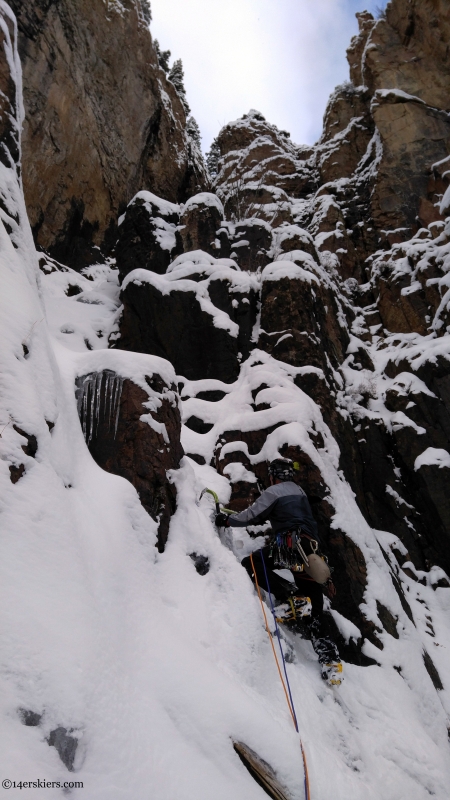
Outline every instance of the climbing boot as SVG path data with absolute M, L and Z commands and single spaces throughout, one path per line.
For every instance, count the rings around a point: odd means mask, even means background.
M 321 664 L 321 670 L 322 678 L 331 686 L 335 685 L 338 686 L 342 683 L 343 679 L 343 667 L 342 662 L 338 661 L 326 663 Z

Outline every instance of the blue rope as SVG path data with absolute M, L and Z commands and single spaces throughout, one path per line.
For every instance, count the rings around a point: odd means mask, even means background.
M 280 635 L 272 600 L 269 581 L 262 549 L 261 548 L 260 553 L 264 571 L 267 589 L 268 591 L 271 609 L 273 615 L 277 637 L 283 665 L 284 672 L 288 689 L 292 709 L 295 722 L 295 727 L 298 734 L 299 732 L 298 723 L 293 700 L 287 672 L 285 660 L 282 648 Z

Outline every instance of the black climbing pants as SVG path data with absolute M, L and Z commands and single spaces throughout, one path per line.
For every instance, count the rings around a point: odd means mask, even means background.
M 327 628 L 323 611 L 323 593 L 321 585 L 301 573 L 292 572 L 295 582 L 296 589 L 295 591 L 292 582 L 285 579 L 273 571 L 277 568 L 271 555 L 271 546 L 267 546 L 252 554 L 255 571 L 259 586 L 273 594 L 282 603 L 295 593 L 310 597 L 312 606 L 311 621 L 309 625 L 309 631 L 312 644 L 320 663 L 327 663 L 339 660 L 339 652 L 335 643 Z M 243 559 L 242 563 L 254 583 L 254 574 L 251 562 L 250 556 Z M 269 586 L 267 584 L 261 553 L 263 554 Z

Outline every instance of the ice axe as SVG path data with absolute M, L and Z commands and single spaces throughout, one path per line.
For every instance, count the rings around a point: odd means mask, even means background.
M 205 488 L 201 493 L 199 499 L 199 503 L 205 493 L 208 493 L 214 498 L 216 510 L 216 514 L 220 514 L 220 508 L 219 499 L 217 493 L 212 490 L 208 488 Z
M 198 503 L 200 502 L 204 494 L 207 493 L 213 497 L 215 504 L 216 516 L 221 513 L 233 514 L 232 510 L 226 508 L 220 507 L 219 499 L 217 493 L 208 488 L 204 488 L 200 495 Z M 233 551 L 233 538 L 231 532 L 225 527 L 221 527 L 217 526 L 217 528 L 220 540 L 224 546 Z
M 200 502 L 202 498 L 205 493 L 209 493 L 213 498 L 215 503 L 216 515 L 222 512 L 225 513 L 231 514 L 234 512 L 230 509 L 222 507 L 220 507 L 219 499 L 217 493 L 212 490 L 208 488 L 204 488 L 201 493 L 198 502 Z

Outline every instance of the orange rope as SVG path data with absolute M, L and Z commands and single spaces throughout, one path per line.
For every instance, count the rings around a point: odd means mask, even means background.
M 280 667 L 273 641 L 272 635 L 268 626 L 267 618 L 258 582 L 252 554 L 250 554 L 250 559 L 253 571 L 256 586 L 265 622 L 265 627 L 269 637 L 281 682 L 283 687 L 286 699 L 295 727 L 296 726 L 294 713 L 293 712 L 284 680 Z
M 306 800 L 310 800 L 310 790 L 308 770 L 307 765 L 306 756 L 301 739 L 300 738 L 300 743 L 303 760 L 304 770 L 305 792 Z
M 253 554 L 250 554 L 250 560 L 253 572 L 258 595 L 263 613 L 266 631 L 269 637 L 278 672 L 284 691 L 286 699 L 296 731 L 298 732 L 295 717 L 288 694 L 277 656 L 273 641 L 273 638 L 269 628 L 266 614 L 261 594 L 253 559 Z M 310 800 L 310 792 L 309 779 L 306 756 L 301 739 L 300 742 L 304 768 L 305 795 L 306 800 Z

